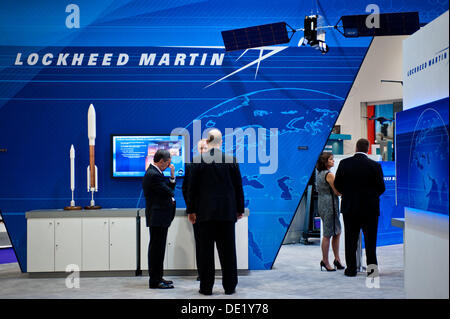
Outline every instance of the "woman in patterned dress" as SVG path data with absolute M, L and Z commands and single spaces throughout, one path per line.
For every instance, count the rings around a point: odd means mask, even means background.
M 328 271 L 335 271 L 335 268 L 330 265 L 328 257 L 330 242 L 331 239 L 333 253 L 335 258 L 333 264 L 337 269 L 344 269 L 341 263 L 339 255 L 339 243 L 341 230 L 341 226 L 339 218 L 339 202 L 338 198 L 341 194 L 334 188 L 334 174 L 329 171 L 334 165 L 334 161 L 332 153 L 327 152 L 323 152 L 320 156 L 316 166 L 318 172 L 316 175 L 316 189 L 318 193 L 318 212 L 322 222 L 323 235 L 322 242 L 322 259 L 320 263 L 321 271 L 323 266 Z

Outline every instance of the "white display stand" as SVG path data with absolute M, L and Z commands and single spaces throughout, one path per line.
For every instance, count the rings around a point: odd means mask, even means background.
M 68 265 L 76 265 L 81 272 L 93 272 L 132 271 L 139 275 L 141 270 L 148 270 L 147 258 L 149 239 L 149 233 L 145 220 L 145 209 L 111 209 L 74 211 L 56 210 L 41 210 L 26 212 L 27 226 L 27 273 L 44 273 L 65 272 Z M 195 242 L 193 234 L 193 227 L 188 220 L 185 209 L 177 209 L 175 218 L 169 227 L 164 265 L 165 270 L 181 271 L 197 269 L 195 254 Z M 236 242 L 238 270 L 248 270 L 248 220 L 249 212 L 247 208 L 243 218 L 236 223 Z M 220 269 L 220 263 L 216 255 L 216 269 Z
M 405 268 L 404 274 L 406 298 L 421 299 L 429 298 L 433 299 L 440 298 L 449 299 L 449 219 L 448 215 L 437 214 L 410 208 L 405 208 L 404 256 Z
M 118 271 L 123 270 L 136 271 L 136 209 L 106 209 L 104 210 L 69 211 L 59 210 L 43 210 L 27 212 L 27 273 L 42 272 L 65 272 L 68 265 L 76 265 L 80 271 Z
M 192 224 L 189 221 L 186 214 L 182 215 L 177 214 L 168 231 L 164 264 L 164 270 L 197 270 L 196 257 L 195 242 Z M 248 270 L 248 209 L 242 218 L 238 220 L 235 227 L 236 241 L 236 248 L 237 266 L 238 270 Z M 140 217 L 141 239 L 141 248 L 140 252 L 141 270 L 148 270 L 148 260 L 149 230 L 146 226 L 145 217 L 145 210 L 142 209 L 139 213 Z M 218 256 L 217 248 L 215 248 L 215 264 L 216 270 L 221 270 L 220 263 Z

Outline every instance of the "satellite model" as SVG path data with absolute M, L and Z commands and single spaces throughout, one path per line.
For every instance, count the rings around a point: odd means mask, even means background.
M 379 14 L 379 27 L 368 26 L 367 21 L 372 14 L 342 16 L 335 25 L 326 25 L 327 18 L 316 9 L 316 13 L 305 16 L 303 28 L 294 29 L 285 22 L 281 22 L 231 30 L 221 32 L 226 51 L 245 50 L 252 48 L 266 47 L 272 45 L 288 43 L 296 32 L 303 31 L 304 35 L 299 41 L 298 46 L 308 45 L 319 50 L 324 54 L 328 52 L 329 48 L 325 41 L 326 33 L 326 29 L 333 29 L 337 31 L 347 38 L 374 36 L 403 35 L 409 35 L 417 31 L 420 27 L 418 12 L 410 12 L 388 13 Z
M 314 48 L 318 49 L 324 54 L 328 52 L 329 48 L 325 41 L 325 34 L 326 36 L 325 28 L 335 28 L 332 26 L 318 26 L 318 21 L 322 20 L 320 15 L 316 15 L 305 16 L 304 24 L 304 28 L 296 30 L 296 31 L 300 30 L 304 31 L 304 37 L 301 38 L 297 46 L 309 45 Z
M 226 51 L 232 51 L 245 50 L 236 60 L 237 61 L 250 50 L 259 50 L 259 57 L 236 70 L 226 75 L 205 87 L 205 89 L 228 78 L 256 64 L 255 80 L 262 61 L 288 48 L 288 46 L 277 46 L 275 45 L 289 43 L 296 32 L 303 31 L 304 34 L 298 43 L 298 47 L 308 45 L 318 50 L 324 55 L 329 51 L 329 47 L 326 42 L 326 29 L 333 29 L 337 31 L 347 38 L 374 36 L 401 35 L 409 35 L 414 33 L 420 28 L 418 12 L 385 13 L 376 15 L 378 22 L 376 28 L 366 22 L 375 17 L 373 14 L 356 15 L 342 16 L 335 25 L 330 25 L 319 2 L 316 0 L 316 13 L 312 12 L 310 16 L 305 16 L 303 28 L 295 29 L 285 22 L 280 22 L 224 31 L 221 32 Z M 336 37 L 333 31 L 332 36 Z

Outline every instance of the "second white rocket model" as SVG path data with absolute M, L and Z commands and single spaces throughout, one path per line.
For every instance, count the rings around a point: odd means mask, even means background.
M 101 207 L 95 206 L 95 202 L 93 197 L 94 191 L 97 192 L 98 190 L 98 178 L 97 167 L 95 164 L 95 150 L 96 128 L 96 115 L 95 110 L 93 104 L 90 104 L 88 112 L 88 128 L 89 150 L 89 165 L 87 168 L 87 191 L 92 193 L 90 204 L 91 205 L 85 208 L 99 208 Z

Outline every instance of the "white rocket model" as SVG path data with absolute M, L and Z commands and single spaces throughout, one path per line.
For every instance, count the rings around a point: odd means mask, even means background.
M 70 179 L 71 185 L 72 199 L 70 203 L 70 206 L 73 207 L 75 206 L 74 196 L 75 182 L 75 169 L 74 165 L 75 157 L 75 150 L 73 145 L 72 143 L 70 150 Z
M 71 146 L 69 155 L 70 159 L 70 185 L 72 196 L 70 203 L 70 206 L 64 207 L 64 210 L 79 210 L 83 209 L 79 206 L 75 206 L 74 196 L 75 184 L 75 150 L 73 144 Z
M 89 160 L 90 165 L 87 168 L 87 191 L 92 193 L 90 205 L 92 207 L 96 206 L 93 197 L 94 191 L 97 192 L 98 190 L 98 180 L 97 167 L 95 164 L 95 150 L 96 128 L 96 115 L 95 110 L 93 104 L 90 104 L 88 112 L 88 127 L 89 149 Z

